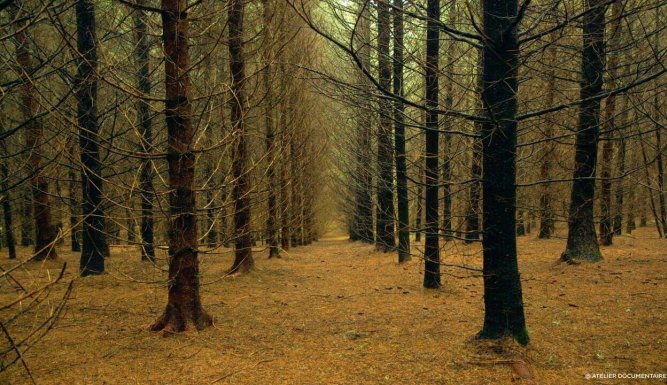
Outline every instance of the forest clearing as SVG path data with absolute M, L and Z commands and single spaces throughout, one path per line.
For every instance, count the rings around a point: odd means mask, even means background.
M 232 260 L 230 250 L 202 254 L 202 303 L 214 318 L 214 327 L 165 339 L 148 332 L 148 325 L 162 310 L 163 286 L 140 283 L 161 277 L 139 261 L 128 261 L 123 247 L 114 248 L 108 262 L 108 274 L 98 278 L 78 278 L 66 310 L 49 334 L 24 355 L 38 384 L 358 384 L 506 384 L 531 382 L 511 380 L 517 376 L 504 360 L 522 360 L 528 365 L 539 385 L 608 384 L 610 380 L 584 380 L 587 373 L 667 373 L 667 278 L 667 240 L 656 239 L 648 229 L 639 229 L 633 237 L 621 236 L 614 248 L 603 248 L 606 264 L 569 266 L 557 261 L 562 239 L 536 240 L 531 235 L 519 238 L 519 255 L 528 325 L 533 341 L 526 348 L 509 340 L 475 340 L 483 314 L 481 277 L 456 267 L 443 268 L 444 288 L 436 292 L 421 288 L 419 259 L 402 265 L 367 245 L 340 238 L 327 238 L 284 255 L 281 259 L 257 259 L 257 270 L 242 277 L 223 277 Z M 479 268 L 481 264 L 480 247 L 455 244 L 443 262 Z M 30 383 L 17 365 L 2 376 L 12 384 Z M 20 275 L 45 274 L 36 264 Z M 44 262 L 54 275 L 59 269 L 58 263 Z M 666 383 L 662 380 L 634 380 L 638 383 Z M 76 258 L 67 253 L 62 259 L 74 264 Z

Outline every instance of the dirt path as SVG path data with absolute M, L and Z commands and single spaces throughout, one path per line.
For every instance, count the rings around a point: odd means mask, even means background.
M 38 384 L 327 384 L 512 384 L 512 372 L 507 365 L 487 364 L 498 360 L 523 359 L 529 364 L 540 384 L 596 384 L 583 378 L 586 373 L 667 373 L 667 311 L 667 254 L 667 240 L 648 239 L 650 232 L 639 232 L 640 238 L 620 237 L 614 247 L 604 249 L 605 261 L 599 265 L 565 266 L 554 263 L 562 247 L 563 240 L 539 241 L 527 236 L 520 239 L 519 247 L 528 325 L 532 340 L 527 349 L 508 342 L 475 341 L 472 337 L 480 329 L 483 314 L 481 279 L 473 272 L 451 267 L 445 269 L 443 290 L 422 290 L 419 259 L 397 266 L 394 255 L 376 254 L 370 246 L 330 238 L 292 251 L 281 260 L 265 260 L 265 252 L 257 253 L 257 271 L 241 278 L 223 278 L 223 271 L 232 264 L 229 252 L 202 254 L 204 308 L 215 317 L 215 327 L 164 339 L 145 330 L 161 311 L 167 298 L 164 286 L 144 282 L 161 281 L 162 274 L 138 261 L 137 252 L 114 247 L 106 276 L 79 279 L 66 313 L 53 331 L 25 355 Z M 479 246 L 447 245 L 445 262 L 480 267 Z M 18 365 L 0 378 L 0 383 L 28 383 Z M 58 264 L 34 266 L 20 274 L 45 277 L 46 267 L 56 271 Z M 16 296 L 3 282 L 0 296 Z M 72 267 L 76 265 L 76 255 L 64 255 Z M 665 383 L 642 380 L 642 384 Z

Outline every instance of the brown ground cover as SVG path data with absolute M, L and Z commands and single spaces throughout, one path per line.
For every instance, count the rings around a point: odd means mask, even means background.
M 137 250 L 113 246 L 107 275 L 77 279 L 65 311 L 51 332 L 24 355 L 37 384 L 352 384 L 512 384 L 516 375 L 508 363 L 521 359 L 530 368 L 537 384 L 642 384 L 667 383 L 663 380 L 585 380 L 586 373 L 667 373 L 667 240 L 654 239 L 654 229 L 644 228 L 629 236 L 616 237 L 614 246 L 603 248 L 604 261 L 598 264 L 567 265 L 555 263 L 564 246 L 564 239 L 538 240 L 532 235 L 519 238 L 519 251 L 530 343 L 526 348 L 509 341 L 478 341 L 473 338 L 483 322 L 482 283 L 479 273 L 453 266 L 444 267 L 443 288 L 435 291 L 421 288 L 420 259 L 398 266 L 395 255 L 375 253 L 372 247 L 333 237 L 291 251 L 280 260 L 267 260 L 265 251 L 256 254 L 257 271 L 242 277 L 223 277 L 232 260 L 229 249 L 202 254 L 204 308 L 215 317 L 214 328 L 165 338 L 147 331 L 149 324 L 160 314 L 166 302 L 164 273 L 141 261 Z M 480 247 L 449 243 L 444 250 L 446 264 L 481 267 Z M 57 262 L 34 263 L 13 275 L 34 285 L 56 276 L 61 264 Z M 31 329 L 50 309 L 46 302 L 13 330 L 20 335 Z M 20 364 L 0 375 L 0 383 L 21 384 L 30 382 Z M 9 281 L 0 282 L 0 299 L 4 304 L 20 295 Z M 74 279 L 79 257 L 61 250 L 59 255 L 70 264 L 65 279 Z M 59 285 L 51 294 L 54 304 L 66 285 Z M 5 269 L 12 264 L 5 259 L 0 265 Z

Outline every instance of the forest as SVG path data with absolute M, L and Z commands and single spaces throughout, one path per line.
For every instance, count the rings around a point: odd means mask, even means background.
M 0 0 L 0 369 L 0 384 L 553 384 L 667 384 L 667 194 L 665 172 L 667 109 L 667 0 Z

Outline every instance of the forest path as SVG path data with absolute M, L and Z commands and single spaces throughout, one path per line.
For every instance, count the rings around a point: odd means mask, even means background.
M 162 283 L 164 273 L 139 260 L 136 250 L 114 246 L 105 276 L 77 279 L 67 310 L 54 329 L 24 356 L 39 384 L 370 384 L 512 384 L 512 372 L 507 366 L 478 363 L 519 358 L 528 362 L 541 384 L 582 384 L 586 373 L 629 372 L 667 372 L 666 356 L 667 314 L 667 241 L 650 238 L 650 229 L 640 229 L 635 238 L 619 236 L 614 247 L 604 248 L 605 260 L 599 265 L 568 266 L 554 263 L 563 247 L 563 239 L 543 241 L 524 236 L 518 241 L 528 324 L 532 339 L 528 348 L 509 342 L 477 341 L 472 338 L 482 325 L 483 313 L 481 279 L 473 272 L 450 267 L 444 269 L 442 290 L 426 290 L 421 287 L 421 261 L 417 258 L 404 265 L 398 265 L 394 254 L 377 253 L 372 246 L 335 238 L 290 250 L 280 259 L 266 259 L 266 250 L 256 249 L 256 271 L 238 278 L 223 277 L 232 260 L 231 251 L 201 252 L 202 298 L 206 310 L 215 317 L 214 327 L 165 338 L 147 331 L 147 326 L 161 313 L 166 301 L 166 291 Z M 446 245 L 445 262 L 480 266 L 479 245 L 467 246 L 455 243 Z M 18 273 L 37 282 L 55 274 L 61 264 L 48 262 L 44 266 L 36 264 Z M 0 377 L 0 383 L 22 384 L 29 382 L 19 364 Z M 67 278 L 73 278 L 78 255 L 60 252 L 70 265 Z M 3 283 L 0 296 L 17 296 Z M 52 293 L 54 301 L 61 292 Z

